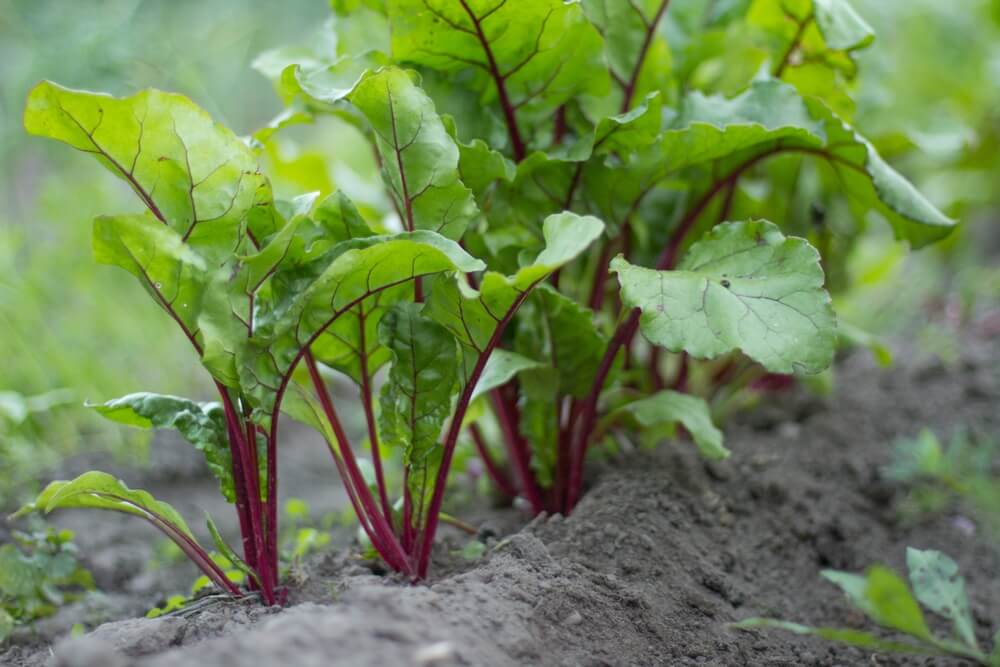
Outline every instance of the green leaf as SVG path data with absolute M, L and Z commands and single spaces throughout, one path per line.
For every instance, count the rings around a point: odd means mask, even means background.
M 816 20 L 827 46 L 833 50 L 849 51 L 864 48 L 872 43 L 875 37 L 874 31 L 854 9 L 847 0 L 813 0 L 813 8 Z
M 460 142 L 454 119 L 450 116 L 442 116 L 442 120 L 450 136 L 455 140 L 459 150 L 459 161 L 458 168 L 461 181 L 472 190 L 478 201 L 485 198 L 487 189 L 497 181 L 513 181 L 516 175 L 516 165 L 501 153 L 493 149 L 482 139 L 474 139 L 467 143 Z
M 867 632 L 851 629 L 825 628 L 810 627 L 796 623 L 766 618 L 750 618 L 731 625 L 737 629 L 747 630 L 761 628 L 782 630 L 801 635 L 812 635 L 830 641 L 835 641 L 878 652 L 920 655 L 948 655 L 943 651 L 927 644 L 917 644 L 884 639 Z
M 921 604 L 928 609 L 952 621 L 956 636 L 970 648 L 978 649 L 964 578 L 960 576 L 957 564 L 946 555 L 938 551 L 907 548 L 907 566 L 914 593 Z
M 300 357 L 303 349 L 340 318 L 365 303 L 382 292 L 404 285 L 421 276 L 427 277 L 446 272 L 483 270 L 484 264 L 469 255 L 456 243 L 432 232 L 419 231 L 391 236 L 378 236 L 346 241 L 336 246 L 333 258 L 323 271 L 289 293 L 287 301 L 260 322 L 259 335 L 252 339 L 228 338 L 224 342 L 228 353 L 238 360 L 241 387 L 256 406 L 270 413 L 283 379 Z
M 392 364 L 380 397 L 379 431 L 383 444 L 402 449 L 411 492 L 418 508 L 423 508 L 430 499 L 427 490 L 435 478 L 440 454 L 439 440 L 443 426 L 451 412 L 452 397 L 458 388 L 458 351 L 455 339 L 445 327 L 420 314 L 420 304 L 401 303 L 387 313 L 380 323 L 378 333 L 382 344 L 392 352 Z
M 119 266 L 136 276 L 157 304 L 173 317 L 182 328 L 192 336 L 197 332 L 197 318 L 201 310 L 204 292 L 208 277 L 208 266 L 205 259 L 184 242 L 177 232 L 156 222 L 151 214 L 97 217 L 93 227 L 93 245 L 95 258 L 99 263 Z
M 635 90 L 641 95 L 653 90 L 664 91 L 669 88 L 671 69 L 671 58 L 669 49 L 658 28 L 663 16 L 669 8 L 669 0 L 636 0 L 629 2 L 618 0 L 582 0 L 583 7 L 588 17 L 604 38 L 608 66 L 616 83 L 623 89 L 631 82 L 638 84 Z M 614 95 L 614 100 L 620 107 L 619 97 Z
M 232 462 L 224 413 L 221 404 L 216 402 L 202 403 L 179 397 L 149 393 L 135 393 L 100 404 L 87 405 L 110 420 L 140 428 L 174 428 L 189 442 L 202 452 L 212 473 L 219 480 L 221 492 L 230 503 L 236 502 L 232 474 Z
M 820 145 L 826 140 L 823 121 L 813 117 L 802 98 L 793 87 L 772 78 L 753 82 L 747 90 L 731 98 L 694 91 L 685 97 L 677 115 L 664 132 L 661 149 L 665 160 L 664 171 L 669 172 L 718 159 L 755 147 L 770 147 L 777 141 L 787 142 L 795 140 L 803 144 Z
M 874 566 L 869 569 L 864 576 L 831 570 L 825 570 L 821 573 L 823 577 L 843 590 L 851 602 L 877 623 L 885 627 L 903 632 L 923 641 L 931 641 L 932 637 L 920 608 L 906 584 L 896 573 L 886 567 Z
M 32 512 L 41 511 L 48 513 L 59 508 L 93 508 L 110 510 L 134 515 L 147 519 L 162 530 L 169 529 L 182 535 L 194 542 L 194 537 L 184 520 L 169 504 L 157 500 L 144 490 L 133 490 L 107 473 L 90 470 L 71 481 L 53 481 L 38 496 L 35 501 L 24 506 L 15 513 L 12 518 L 18 518 Z
M 723 445 L 723 434 L 712 422 L 709 406 L 703 398 L 668 390 L 664 390 L 645 398 L 631 402 L 619 408 L 612 416 L 627 414 L 633 418 L 641 428 L 652 428 L 666 424 L 680 423 L 690 432 L 702 456 L 708 459 L 717 460 L 725 459 L 731 454 Z
M 601 95 L 607 92 L 609 83 L 607 72 L 601 63 L 601 39 L 594 27 L 587 21 L 578 4 L 554 0 L 537 0 L 529 3 L 498 0 L 390 0 L 389 7 L 393 56 L 401 61 L 415 63 L 446 73 L 478 94 L 482 103 L 489 104 L 501 96 L 500 103 L 516 111 L 522 122 L 524 117 L 541 118 L 574 96 L 583 93 Z M 497 80 L 502 82 L 502 94 L 497 87 Z
M 785 237 L 773 223 L 762 221 L 720 224 L 690 249 L 675 271 L 656 271 L 634 266 L 619 257 L 613 260 L 610 268 L 619 275 L 624 304 L 641 309 L 640 327 L 648 341 L 674 352 L 685 351 L 697 359 L 713 358 L 738 349 L 774 373 L 819 373 L 832 362 L 836 337 L 835 320 L 828 295 L 822 287 L 824 278 L 817 251 L 801 238 Z
M 245 575 L 248 580 L 251 579 L 257 582 L 258 586 L 261 585 L 259 577 L 255 571 L 235 552 L 223 538 L 216 525 L 207 512 L 205 514 L 206 525 L 213 540 L 220 553 L 227 559 L 234 568 Z
M 547 245 L 533 260 L 510 277 L 494 272 L 485 272 L 478 291 L 461 281 L 437 281 L 427 303 L 427 313 L 448 328 L 463 346 L 480 354 L 485 350 L 499 323 L 526 298 L 529 292 L 555 271 L 579 255 L 603 232 L 604 224 L 592 216 L 581 216 L 567 212 L 547 217 L 543 223 L 543 234 Z
M 534 359 L 545 359 L 558 372 L 560 393 L 577 397 L 584 397 L 592 386 L 596 372 L 607 346 L 607 341 L 594 324 L 594 313 L 550 286 L 544 284 L 539 286 L 521 314 L 516 339 L 516 344 L 518 351 Z
M 154 216 L 150 224 L 165 225 L 210 261 L 224 257 L 244 241 L 248 226 L 259 239 L 272 234 L 279 226 L 273 214 L 270 186 L 258 170 L 257 159 L 249 147 L 229 130 L 214 122 L 207 114 L 184 96 L 147 89 L 125 99 L 69 89 L 44 81 L 30 91 L 24 116 L 25 129 L 31 134 L 55 139 L 92 155 L 117 176 L 128 183 Z
M 872 145 L 818 99 L 800 97 L 793 87 L 772 79 L 753 82 L 746 91 L 731 99 L 694 92 L 687 96 L 678 116 L 664 133 L 662 143 L 664 159 L 661 177 L 687 167 L 722 159 L 720 173 L 726 173 L 732 168 L 778 154 L 799 154 L 820 158 L 835 172 L 838 184 L 860 213 L 875 211 L 888 221 L 898 239 L 909 241 L 913 247 L 921 247 L 947 236 L 956 223 L 936 208 L 908 181 L 885 162 Z
M 453 239 L 460 239 L 466 228 L 479 214 L 472 192 L 459 180 L 459 149 L 435 110 L 434 103 L 416 84 L 407 72 L 396 68 L 386 68 L 364 77 L 349 96 L 349 101 L 365 115 L 375 134 L 375 142 L 381 157 L 383 176 L 391 190 L 406 230 L 431 230 Z
M 471 402 L 494 389 L 504 385 L 520 373 L 544 367 L 544 364 L 517 353 L 502 349 L 497 349 L 491 355 L 472 394 Z

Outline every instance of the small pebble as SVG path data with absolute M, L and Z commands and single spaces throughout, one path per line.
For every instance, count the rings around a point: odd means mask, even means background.
M 417 664 L 430 667 L 438 665 L 442 665 L 451 660 L 455 657 L 455 650 L 451 642 L 447 641 L 442 641 L 436 643 L 423 646 L 417 650 L 414 657 Z

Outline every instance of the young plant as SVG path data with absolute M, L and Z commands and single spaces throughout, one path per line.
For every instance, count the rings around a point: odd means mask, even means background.
M 930 429 L 923 429 L 916 437 L 900 440 L 895 447 L 893 461 L 883 470 L 886 478 L 906 485 L 908 492 L 901 505 L 902 512 L 911 516 L 943 511 L 959 502 L 968 506 L 976 518 L 991 531 L 994 537 L 1000 536 L 1000 482 L 994 468 L 999 446 L 995 439 L 961 430 L 957 431 L 945 446 Z
M 58 607 L 76 598 L 84 591 L 92 589 L 94 585 L 90 573 L 79 565 L 71 531 L 47 528 L 30 533 L 14 532 L 11 543 L 0 546 L 0 645 L 6 640 L 16 627 L 53 614 Z
M 130 270 L 185 335 L 219 390 L 218 404 L 141 393 L 98 406 L 104 415 L 136 426 L 177 429 L 203 452 L 239 516 L 249 583 L 268 603 L 279 599 L 277 517 L 279 418 L 283 412 L 323 432 L 363 531 L 389 567 L 414 579 L 425 578 L 457 449 L 474 446 L 500 489 L 523 497 L 533 511 L 571 512 L 582 492 L 584 463 L 595 441 L 632 424 L 660 433 L 687 429 L 708 457 L 727 455 L 712 419 L 705 385 L 746 383 L 762 373 L 817 373 L 831 364 L 837 335 L 820 256 L 807 240 L 790 234 L 802 225 L 791 211 L 779 210 L 782 226 L 757 218 L 763 205 L 741 189 L 741 178 L 759 175 L 770 160 L 804 170 L 803 157 L 826 169 L 809 174 L 846 194 L 857 212 L 874 211 L 915 247 L 944 237 L 953 223 L 918 194 L 831 106 L 777 77 L 799 73 L 796 53 L 826 58 L 820 72 L 840 91 L 852 74 L 850 53 L 871 41 L 865 25 L 844 2 L 818 2 L 789 43 L 773 77 L 748 75 L 730 96 L 694 89 L 697 61 L 668 68 L 668 0 L 634 3 L 495 0 L 362 0 L 334 3 L 333 50 L 314 54 L 300 67 L 303 49 L 265 53 L 257 67 L 273 76 L 288 110 L 244 143 L 182 97 L 150 90 L 122 100 L 42 83 L 29 95 L 27 129 L 92 154 L 136 192 L 147 213 L 98 218 L 94 238 L 96 259 Z M 357 208 L 345 192 L 305 194 L 282 202 L 258 168 L 254 148 L 273 146 L 283 128 L 328 112 L 370 141 L 381 172 L 382 198 Z M 221 588 L 239 592 L 213 565 L 175 511 L 99 473 L 48 488 L 34 507 L 95 506 L 141 515 L 172 536 Z M 333 370 L 356 384 L 371 459 L 349 440 L 324 374 Z M 737 30 L 748 21 L 766 35 L 786 9 L 771 2 L 707 18 L 712 30 Z M 700 26 L 682 6 L 671 28 L 698 42 Z M 730 54 L 705 51 L 706 63 Z
M 872 566 L 864 575 L 828 570 L 822 572 L 823 577 L 843 590 L 851 604 L 884 629 L 903 635 L 906 639 L 889 638 L 856 629 L 818 628 L 780 620 L 761 618 L 746 619 L 733 626 L 739 629 L 773 628 L 844 643 L 877 652 L 953 657 L 971 661 L 989 667 L 997 667 L 1000 663 L 1000 633 L 995 637 L 993 651 L 988 654 L 981 649 L 976 638 L 964 581 L 955 562 L 946 555 L 937 551 L 908 548 L 907 553 L 910 587 L 894 570 L 881 566 Z M 950 636 L 943 638 L 932 633 L 920 606 L 951 622 L 952 631 Z

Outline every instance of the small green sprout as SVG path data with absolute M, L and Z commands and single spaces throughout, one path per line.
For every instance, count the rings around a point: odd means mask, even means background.
M 981 648 L 976 637 L 964 579 L 959 573 L 957 564 L 948 556 L 938 551 L 907 548 L 907 558 L 910 586 L 892 569 L 877 565 L 869 568 L 864 575 L 825 569 L 821 576 L 842 589 L 851 604 L 881 627 L 905 638 L 888 637 L 852 628 L 814 627 L 781 620 L 766 618 L 748 618 L 732 626 L 738 629 L 772 628 L 843 643 L 880 653 L 954 657 L 989 667 L 1000 667 L 1000 633 L 994 636 L 992 651 L 988 654 Z M 950 636 L 942 637 L 932 632 L 920 606 L 949 621 L 952 627 Z

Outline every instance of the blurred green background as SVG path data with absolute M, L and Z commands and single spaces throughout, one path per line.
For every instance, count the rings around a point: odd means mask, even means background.
M 200 397 L 208 392 L 186 343 L 134 282 L 116 269 L 95 264 L 90 253 L 90 219 L 97 213 L 139 209 L 130 191 L 82 155 L 24 134 L 20 116 L 28 88 L 41 79 L 123 95 L 151 86 L 185 93 L 240 135 L 262 126 L 281 109 L 269 83 L 249 66 L 261 50 L 305 43 L 321 28 L 328 14 L 324 0 L 296 0 L 278 3 L 261 0 L 91 0 L 0 0 L 0 264 L 0 505 L 29 484 L 42 469 L 83 444 L 121 456 L 141 456 L 145 447 L 136 434 L 117 429 L 81 407 L 84 400 L 103 400 L 140 389 Z M 857 9 L 875 28 L 879 39 L 860 56 L 857 126 L 937 204 L 966 223 L 947 243 L 909 256 L 888 238 L 872 237 L 859 246 L 851 265 L 857 285 L 837 305 L 847 321 L 887 335 L 902 332 L 947 360 L 955 357 L 956 330 L 994 307 L 1000 295 L 1000 273 L 996 266 L 1000 188 L 1000 0 L 853 0 Z M 302 152 L 282 166 L 278 186 L 301 191 L 331 188 L 331 177 L 317 153 Z M 346 160 L 371 161 L 363 146 L 334 128 Z M 367 183 L 341 183 L 364 203 Z M 267 155 L 281 163 L 287 154 L 270 145 Z
M 206 394 L 203 377 L 187 344 L 136 283 L 116 268 L 95 264 L 90 252 L 90 220 L 98 213 L 138 210 L 133 193 L 82 155 L 25 134 L 21 119 L 26 92 L 40 79 L 51 79 L 64 85 L 125 95 L 150 86 L 185 93 L 237 133 L 245 134 L 267 122 L 282 108 L 269 83 L 249 66 L 260 51 L 299 40 L 322 24 L 329 11 L 323 1 L 303 0 L 278 3 L 261 0 L 84 0 L 0 0 L 0 203 L 0 426 L 0 499 L 81 443 L 122 456 L 143 456 L 145 434 L 117 428 L 81 406 L 84 400 L 103 400 L 142 389 L 186 395 Z

